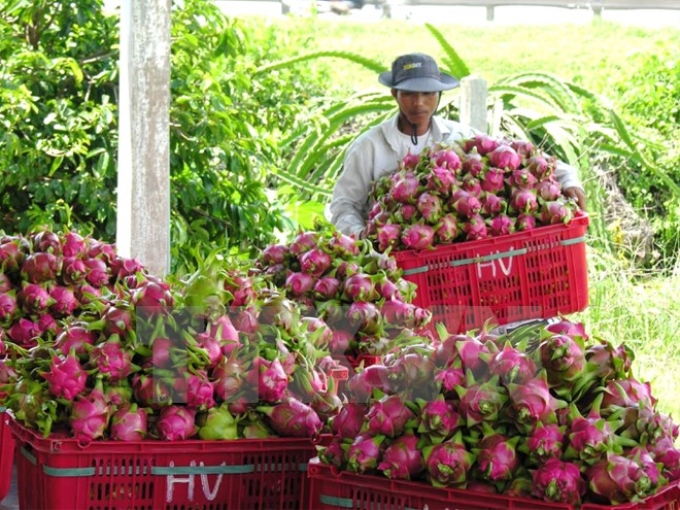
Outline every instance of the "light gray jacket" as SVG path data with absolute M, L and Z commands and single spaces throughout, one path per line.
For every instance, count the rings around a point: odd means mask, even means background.
M 366 227 L 369 205 L 369 196 L 372 184 L 382 175 L 396 171 L 399 163 L 407 153 L 402 141 L 403 135 L 397 128 L 398 114 L 394 117 L 368 130 L 351 143 L 346 152 L 343 163 L 343 170 L 334 187 L 332 199 L 326 210 L 326 215 L 339 231 L 347 235 L 358 234 Z M 425 142 L 425 146 L 432 146 L 439 143 L 469 138 L 479 133 L 471 127 L 434 115 L 429 137 Z M 581 187 L 576 168 L 559 161 L 556 168 L 556 177 L 563 189 L 574 187 Z

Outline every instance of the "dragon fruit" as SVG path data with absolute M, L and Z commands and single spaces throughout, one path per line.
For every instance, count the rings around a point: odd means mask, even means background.
M 593 464 L 586 472 L 589 487 L 592 493 L 598 496 L 598 500 L 604 503 L 613 505 L 622 504 L 643 499 L 653 493 L 656 488 L 643 468 L 634 460 L 624 456 L 608 452 L 605 457 Z
M 26 256 L 20 268 L 21 278 L 30 283 L 39 284 L 45 282 L 50 282 L 56 280 L 57 276 L 61 271 L 62 263 L 61 257 L 51 252 L 35 252 Z
M 25 313 L 29 315 L 34 314 L 38 314 L 46 312 L 50 306 L 54 303 L 54 299 L 50 295 L 49 291 L 44 287 L 40 285 L 31 283 L 25 283 L 17 295 L 17 299 Z
M 169 405 L 161 408 L 158 420 L 155 425 L 156 431 L 160 439 L 170 441 L 184 440 L 192 437 L 197 434 L 198 428 L 195 423 L 195 410 L 184 406 L 174 405 Z
M 414 204 L 416 201 L 420 186 L 417 176 L 411 172 L 404 172 L 402 173 L 394 174 L 390 195 L 395 201 L 405 204 Z
M 74 399 L 71 409 L 70 424 L 73 435 L 80 443 L 86 444 L 92 441 L 103 437 L 108 427 L 110 412 L 103 390 L 102 379 L 98 378 L 94 388 L 88 394 L 81 394 Z
M 480 176 L 484 171 L 485 167 L 484 158 L 478 153 L 476 152 L 466 153 L 462 162 L 462 169 L 464 173 L 474 176 Z
M 374 436 L 363 434 L 356 437 L 352 444 L 348 446 L 347 457 L 347 470 L 361 474 L 369 473 L 377 468 L 383 449 L 383 444 L 385 437 L 380 435 Z
M 209 380 L 208 374 L 204 370 L 200 370 L 195 373 L 188 375 L 187 382 L 186 405 L 191 408 L 199 410 L 206 410 L 215 406 L 214 393 L 214 387 L 213 382 Z
M 512 192 L 509 205 L 511 211 L 516 213 L 531 214 L 537 211 L 539 206 L 536 193 L 533 189 L 514 188 Z
M 325 276 L 318 279 L 315 283 L 312 290 L 315 298 L 322 300 L 330 300 L 338 297 L 341 283 L 337 278 L 330 276 Z
M 24 317 L 20 317 L 19 319 L 14 321 L 10 328 L 6 331 L 8 338 L 18 345 L 27 348 L 34 347 L 37 343 L 37 339 L 41 333 L 40 327 L 38 323 Z
M 90 354 L 90 364 L 113 384 L 124 379 L 139 367 L 132 365 L 132 353 L 126 349 L 126 348 L 117 337 L 111 336 L 108 340 L 96 345 L 92 350 Z
M 537 372 L 537 368 L 533 359 L 524 352 L 517 349 L 508 344 L 503 347 L 503 349 L 491 355 L 488 364 L 489 370 L 492 375 L 498 375 L 505 384 L 510 383 L 514 383 L 521 384 L 533 378 Z
M 402 232 L 401 241 L 406 248 L 416 250 L 432 249 L 433 245 L 435 231 L 432 226 L 421 223 L 414 223 L 405 227 Z
M 280 403 L 272 406 L 259 406 L 255 409 L 268 417 L 268 423 L 279 436 L 286 437 L 303 437 L 316 438 L 321 431 L 323 424 L 315 410 L 311 407 L 294 398 L 289 397 Z
M 578 465 L 574 463 L 564 462 L 556 458 L 550 458 L 537 469 L 532 472 L 533 486 L 532 495 L 537 498 L 545 501 L 552 502 L 566 503 L 571 505 L 578 506 L 581 504 L 581 498 L 585 495 L 587 487 L 585 480 L 581 477 L 581 473 Z
M 289 249 L 287 245 L 281 244 L 273 244 L 266 247 L 261 254 L 261 258 L 265 265 L 270 266 L 278 264 L 285 264 L 287 260 L 289 253 Z
M 198 435 L 202 440 L 234 440 L 239 438 L 237 421 L 230 411 L 227 404 L 224 403 L 219 406 L 208 409 L 207 413 L 203 414 L 197 419 Z
M 561 195 L 561 188 L 559 182 L 554 178 L 550 178 L 541 181 L 536 184 L 536 189 L 538 197 L 547 202 L 554 201 L 558 199 Z
M 318 233 L 311 231 L 300 231 L 289 245 L 289 252 L 296 257 L 318 245 Z
M 412 154 L 409 149 L 406 155 L 402 159 L 401 163 L 404 168 L 408 169 L 412 169 L 416 168 L 420 160 L 420 156 L 417 154 Z
M 470 218 L 478 214 L 481 210 L 481 203 L 478 197 L 463 189 L 459 189 L 452 194 L 449 202 L 454 211 L 463 217 Z
M 460 402 L 458 411 L 465 420 L 468 427 L 472 427 L 478 423 L 487 422 L 492 422 L 497 420 L 501 409 L 507 401 L 508 397 L 505 389 L 499 383 L 499 376 L 494 376 L 487 381 L 479 383 L 475 383 L 471 372 L 467 371 L 468 375 L 467 387 L 456 386 L 455 389 L 460 398 Z
M 331 425 L 334 435 L 340 438 L 354 438 L 359 434 L 368 408 L 365 404 L 349 402 L 344 405 L 340 410 L 338 414 L 331 419 Z
M 448 487 L 465 488 L 468 476 L 476 459 L 475 454 L 467 450 L 462 439 L 462 434 L 459 430 L 451 439 L 436 445 L 426 446 L 423 450 L 427 476 L 433 486 L 438 487 Z
M 378 243 L 378 249 L 383 252 L 387 251 L 387 249 L 398 245 L 401 236 L 402 226 L 397 223 L 387 223 L 377 228 L 376 235 Z
M 7 327 L 11 325 L 20 314 L 20 308 L 16 298 L 16 294 L 14 291 L 0 292 L 0 325 Z
M 261 400 L 265 402 L 272 403 L 280 401 L 285 396 L 285 391 L 288 385 L 289 378 L 283 368 L 278 358 L 271 361 L 259 357 L 259 363 L 258 392 Z
M 52 300 L 52 303 L 49 308 L 50 312 L 57 317 L 64 317 L 74 315 L 80 306 L 80 304 L 75 295 L 75 293 L 71 288 L 62 286 L 55 286 L 50 291 L 50 296 Z
M 362 431 L 374 436 L 381 435 L 393 438 L 401 436 L 406 430 L 411 429 L 416 425 L 416 416 L 412 410 L 407 406 L 400 395 L 397 394 L 393 395 L 386 395 L 379 399 L 372 402 L 367 413 L 364 428 Z
M 454 242 L 458 237 L 462 230 L 458 222 L 457 216 L 449 212 L 441 218 L 435 227 L 435 231 L 434 235 L 435 241 L 439 244 L 445 244 Z
M 613 406 L 628 407 L 637 406 L 649 409 L 654 409 L 657 401 L 653 396 L 651 390 L 651 385 L 649 382 L 643 383 L 631 377 L 625 379 L 615 380 L 611 380 L 606 383 L 604 390 L 604 395 L 602 401 L 602 408 Z
M 444 167 L 453 172 L 454 173 L 461 168 L 462 163 L 460 157 L 456 151 L 452 148 L 443 148 L 440 150 L 436 151 L 433 155 L 434 160 L 437 167 Z
M 540 211 L 540 221 L 544 224 L 568 224 L 573 219 L 574 213 L 573 209 L 561 201 L 549 201 L 542 204 Z
M 528 455 L 528 459 L 530 463 L 537 466 L 542 464 L 550 458 L 561 458 L 564 445 L 566 442 L 565 427 L 557 424 L 547 424 L 537 423 L 533 430 L 527 435 L 525 441 L 518 446 L 518 450 Z
M 502 169 L 509 172 L 512 172 L 518 169 L 521 163 L 521 157 L 510 145 L 500 144 L 488 154 L 488 159 L 491 166 Z
M 520 465 L 518 454 L 517 456 L 516 446 L 520 438 L 519 436 L 509 438 L 501 434 L 495 432 L 484 423 L 484 436 L 479 442 L 477 447 L 472 449 L 477 458 L 476 463 L 477 469 L 481 478 L 493 482 L 499 482 L 511 480 Z
M 480 183 L 481 189 L 490 194 L 495 194 L 505 189 L 505 173 L 503 169 L 495 167 L 489 167 L 484 173 Z
M 539 423 L 547 424 L 558 422 L 555 412 L 558 407 L 566 407 L 565 403 L 554 398 L 550 392 L 545 374 L 543 370 L 539 376 L 519 384 L 515 383 L 507 384 L 510 406 L 510 412 L 519 428 L 531 430 Z
M 496 236 L 508 235 L 513 233 L 515 229 L 515 219 L 505 214 L 499 214 L 486 220 L 488 235 L 495 237 Z
M 431 191 L 440 196 L 444 196 L 449 193 L 453 185 L 457 182 L 455 173 L 446 167 L 440 166 L 435 166 L 425 178 L 426 188 Z
M 424 462 L 422 454 L 418 448 L 418 437 L 412 434 L 399 437 L 387 447 L 383 453 L 381 461 L 376 468 L 383 473 L 387 478 L 394 479 L 410 480 L 415 479 L 424 471 Z
M 318 247 L 315 247 L 302 254 L 298 257 L 300 265 L 301 271 L 312 275 L 317 278 L 321 276 L 330 268 L 332 261 L 330 255 L 329 255 Z
M 40 372 L 40 374 L 48 383 L 48 388 L 51 394 L 58 398 L 63 398 L 67 400 L 72 401 L 86 390 L 87 375 L 80 362 L 73 351 L 64 356 L 53 356 L 51 366 L 49 372 Z
M 463 231 L 465 234 L 465 239 L 469 241 L 487 238 L 489 234 L 486 225 L 486 223 L 482 216 L 478 214 L 471 215 L 463 227 Z
M 439 443 L 453 435 L 457 428 L 463 424 L 463 420 L 457 412 L 453 402 L 444 400 L 443 395 L 439 395 L 436 399 L 428 402 L 418 402 L 421 407 L 420 418 L 420 423 L 417 430 L 419 434 L 428 436 L 434 445 Z
M 147 436 L 148 430 L 148 412 L 146 408 L 140 408 L 134 403 L 126 403 L 116 410 L 111 417 L 110 436 L 110 440 L 129 441 L 141 441 Z

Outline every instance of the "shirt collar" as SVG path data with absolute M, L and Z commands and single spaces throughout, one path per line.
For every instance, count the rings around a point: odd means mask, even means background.
M 384 137 L 387 142 L 394 151 L 398 151 L 400 146 L 398 123 L 399 114 L 398 113 L 387 122 L 381 125 L 381 129 Z M 432 119 L 430 138 L 434 144 L 446 138 L 450 134 L 451 130 L 440 116 L 435 115 Z

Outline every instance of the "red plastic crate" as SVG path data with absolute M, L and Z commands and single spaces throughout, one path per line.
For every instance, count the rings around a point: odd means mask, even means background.
M 453 334 L 482 328 L 488 321 L 500 325 L 531 319 L 546 318 L 573 313 L 585 309 L 588 303 L 588 290 L 585 237 L 589 223 L 587 214 L 578 213 L 569 224 L 542 226 L 530 231 L 474 241 L 439 246 L 432 250 L 393 252 L 397 264 L 403 271 L 403 278 L 417 284 L 415 304 L 433 312 L 432 330 L 439 321 Z
M 14 455 L 14 442 L 9 425 L 10 415 L 6 411 L 4 407 L 0 406 L 0 502 L 4 499 L 9 492 L 11 484 Z
M 296 510 L 307 507 L 308 487 L 306 472 L 308 461 L 317 454 L 310 439 L 278 438 L 258 440 L 211 441 L 193 440 L 171 442 L 152 440 L 133 442 L 95 441 L 86 446 L 80 446 L 76 440 L 52 435 L 46 439 L 13 420 L 11 427 L 17 446 L 16 454 L 20 509 L 72 510 L 76 509 L 177 510 L 201 509 L 208 510 L 285 509 Z
M 320 464 L 318 459 L 311 459 L 308 469 L 311 495 L 308 510 L 370 509 L 393 510 L 575 510 L 574 505 L 544 502 L 536 499 L 516 498 L 457 489 L 435 488 L 424 482 L 415 482 L 391 480 L 380 476 L 360 475 L 349 472 L 339 472 L 327 465 Z M 676 483 L 662 488 L 658 493 L 640 502 L 613 506 L 589 504 L 583 504 L 579 510 L 680 510 L 680 486 Z

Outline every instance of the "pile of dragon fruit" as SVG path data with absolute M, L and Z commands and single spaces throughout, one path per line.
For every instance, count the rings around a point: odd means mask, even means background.
M 328 419 L 339 411 L 341 404 L 333 379 L 326 375 L 339 364 L 323 349 L 325 341 L 306 327 L 296 302 L 287 298 L 263 278 L 243 270 L 214 263 L 183 281 L 164 280 L 149 273 L 138 261 L 117 256 L 114 246 L 73 232 L 62 234 L 44 231 L 24 236 L 3 236 L 0 241 L 0 404 L 8 408 L 26 426 L 47 435 L 53 432 L 64 432 L 82 442 L 104 439 L 130 441 L 155 438 L 164 440 L 261 438 L 281 436 L 314 437 L 320 433 Z
M 442 340 L 429 345 L 411 346 L 354 375 L 346 384 L 349 401 L 332 420 L 333 439 L 326 445 L 318 448 L 320 461 L 341 470 L 400 480 L 422 481 L 437 487 L 457 488 L 518 498 L 532 498 L 577 506 L 585 503 L 618 504 L 643 500 L 667 484 L 680 480 L 680 450 L 673 445 L 678 437 L 678 425 L 670 417 L 658 411 L 649 383 L 640 382 L 632 375 L 633 352 L 623 344 L 618 347 L 603 339 L 589 339 L 582 324 L 565 320 L 548 326 L 526 326 L 504 336 L 483 331 L 476 336 L 440 334 Z
M 437 245 L 488 238 L 530 230 L 543 225 L 569 222 L 577 209 L 575 202 L 562 195 L 560 185 L 555 176 L 556 159 L 542 153 L 530 142 L 480 134 L 449 146 L 441 145 L 424 149 L 420 155 L 407 154 L 400 163 L 398 170 L 394 173 L 383 176 L 376 181 L 371 191 L 372 206 L 368 216 L 367 233 L 382 252 L 390 248 L 397 250 L 415 250 L 430 249 Z
M 272 279 L 276 287 L 282 290 L 288 298 L 298 303 L 310 330 L 323 339 L 319 342 L 328 348 L 331 354 L 338 356 L 382 355 L 395 346 L 416 341 L 421 330 L 431 319 L 430 312 L 413 304 L 415 285 L 402 278 L 394 257 L 378 252 L 368 240 L 356 240 L 338 232 L 328 233 L 300 232 L 289 244 L 273 244 L 264 249 L 254 266 L 264 275 Z

